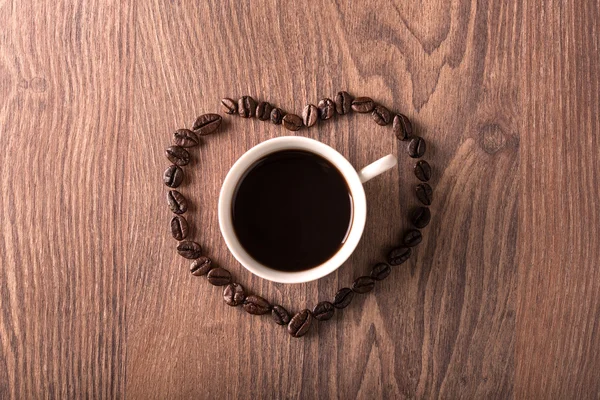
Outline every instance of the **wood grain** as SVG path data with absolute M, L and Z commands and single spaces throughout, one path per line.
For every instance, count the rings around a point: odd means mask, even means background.
M 0 142 L 5 154 L 0 159 L 0 398 L 582 398 L 598 398 L 600 287 L 598 117 L 600 85 L 599 1 L 496 2 L 474 1 L 379 2 L 369 7 L 342 1 L 286 4 L 274 1 L 233 2 L 149 1 L 136 3 L 87 1 L 82 3 L 0 0 Z M 175 128 L 190 127 L 197 114 L 219 111 L 219 98 L 248 94 L 294 112 L 342 89 L 367 96 L 410 117 L 428 144 L 427 158 L 434 167 L 433 219 L 411 260 L 375 289 L 300 340 L 292 338 L 267 317 L 252 317 L 223 303 L 220 290 L 188 273 L 189 263 L 178 256 L 166 227 L 169 219 L 161 173 L 168 164 L 163 153 Z M 247 289 L 295 311 L 329 298 L 380 260 L 408 226 L 405 213 L 416 204 L 411 160 L 388 128 L 379 127 L 366 115 L 349 115 L 298 133 L 334 146 L 358 168 L 390 152 L 399 156 L 398 169 L 366 184 L 369 211 L 363 240 L 344 268 L 318 281 L 299 285 L 274 284 L 251 276 L 229 253 L 219 232 L 216 208 L 221 183 L 233 162 L 255 143 L 290 133 L 268 123 L 226 116 L 221 133 L 206 138 L 197 150 L 181 191 L 192 200 L 189 216 L 193 237 Z
M 124 262 L 127 249 L 123 244 L 126 232 L 118 221 L 128 211 L 123 205 L 122 187 L 129 138 L 126 133 L 132 117 L 132 79 L 133 9 L 118 2 L 92 1 L 74 5 L 67 2 L 47 3 L 1 1 L 0 6 L 0 50 L 1 136 L 0 219 L 2 223 L 0 285 L 0 398 L 23 398 L 116 397 L 125 391 L 126 270 Z
M 600 45 L 598 39 L 600 32 L 600 2 L 549 3 L 540 8 L 530 5 L 524 9 L 524 16 L 529 22 L 524 28 L 523 37 L 526 43 L 545 43 L 527 51 L 521 62 L 521 93 L 523 142 L 521 146 L 520 218 L 519 237 L 523 238 L 519 251 L 518 321 L 516 334 L 517 374 L 517 392 L 521 398 L 530 398 L 540 392 L 556 398 L 600 398 L 600 385 L 596 371 L 600 363 L 600 235 L 599 184 L 600 174 L 598 133 L 600 128 L 599 110 L 600 78 Z

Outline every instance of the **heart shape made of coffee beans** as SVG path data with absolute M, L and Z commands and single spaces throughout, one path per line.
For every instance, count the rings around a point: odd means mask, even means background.
M 166 157 L 172 164 L 163 172 L 163 182 L 170 189 L 167 195 L 167 203 L 173 214 L 170 225 L 173 238 L 178 241 L 177 250 L 182 257 L 193 260 L 189 269 L 194 276 L 206 276 L 208 282 L 216 286 L 225 286 L 223 296 L 225 303 L 233 307 L 241 305 L 246 312 L 253 315 L 262 315 L 270 313 L 274 322 L 279 325 L 287 326 L 288 333 L 294 337 L 300 337 L 309 332 L 313 321 L 325 321 L 331 319 L 336 311 L 347 307 L 352 301 L 355 294 L 364 294 L 373 290 L 377 282 L 386 279 L 390 274 L 393 267 L 403 264 L 411 255 L 413 247 L 418 245 L 422 239 L 421 230 L 429 224 L 431 217 L 430 206 L 432 202 L 433 190 L 427 182 L 431 179 L 432 171 L 430 164 L 421 159 L 414 165 L 414 174 L 420 182 L 415 187 L 416 198 L 423 204 L 409 211 L 409 219 L 414 227 L 404 233 L 401 243 L 390 251 L 386 260 L 374 265 L 369 274 L 356 278 L 351 286 L 339 289 L 332 300 L 318 302 L 312 310 L 304 309 L 292 314 L 281 305 L 273 305 L 257 294 L 248 294 L 241 284 L 233 281 L 232 275 L 227 269 L 215 266 L 210 258 L 203 254 L 201 244 L 187 239 L 189 228 L 184 215 L 189 207 L 186 197 L 175 189 L 183 182 L 184 171 L 182 167 L 189 165 L 191 160 L 189 149 L 199 145 L 201 137 L 216 132 L 221 126 L 222 116 L 215 113 L 207 113 L 198 117 L 190 129 L 178 129 L 173 135 L 173 143 L 165 151 Z M 393 133 L 398 140 L 407 142 L 407 153 L 412 158 L 418 159 L 424 156 L 426 149 L 426 142 L 414 132 L 412 123 L 404 114 L 392 112 L 368 97 L 352 97 L 347 91 L 339 91 L 334 99 L 326 98 L 319 101 L 317 105 L 307 104 L 300 115 L 285 112 L 266 101 L 257 102 L 250 96 L 243 96 L 236 101 L 228 97 L 220 100 L 224 114 L 269 121 L 291 131 L 312 127 L 337 115 L 346 115 L 351 113 L 370 114 L 374 122 L 381 126 L 391 125 Z

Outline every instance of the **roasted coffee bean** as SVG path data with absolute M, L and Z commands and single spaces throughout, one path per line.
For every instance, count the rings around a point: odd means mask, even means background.
M 271 306 L 267 300 L 257 295 L 251 295 L 246 297 L 243 306 L 244 310 L 250 314 L 256 315 L 260 315 L 268 313 L 271 309 Z
M 171 211 L 176 214 L 184 214 L 187 210 L 187 201 L 183 195 L 179 192 L 175 190 L 170 190 L 167 194 L 167 199 L 168 205 Z
M 423 204 L 428 206 L 431 205 L 432 201 L 433 191 L 430 185 L 426 183 L 422 183 L 416 186 L 416 195 L 419 200 Z
M 349 288 L 341 288 L 336 294 L 334 298 L 333 305 L 335 308 L 342 309 L 348 306 L 351 302 L 353 298 L 354 294 L 354 292 Z
M 384 279 L 390 274 L 391 270 L 390 266 L 388 264 L 384 263 L 377 263 L 373 268 L 370 274 L 372 278 L 380 281 Z
M 188 234 L 188 224 L 186 220 L 183 216 L 177 215 L 171 219 L 170 223 L 170 227 L 172 235 L 176 240 L 180 241 L 186 238 Z
M 374 102 L 371 98 L 367 97 L 357 97 L 359 98 L 355 98 L 352 102 L 352 110 L 359 113 L 368 113 L 372 112 L 375 106 Z
M 318 111 L 317 107 L 312 104 L 309 104 L 304 107 L 302 114 L 303 120 L 303 124 L 308 127 L 315 125 L 318 119 L 318 115 L 319 111 Z
M 331 319 L 334 315 L 335 309 L 332 303 L 327 301 L 322 301 L 315 306 L 313 310 L 313 315 L 315 319 L 319 321 L 323 321 Z
M 223 98 L 221 101 L 223 111 L 227 114 L 233 114 L 237 113 L 237 104 L 233 99 L 229 98 Z
M 171 188 L 176 188 L 182 183 L 184 175 L 183 170 L 179 166 L 175 165 L 171 165 L 164 171 L 163 178 L 165 185 Z
M 284 115 L 283 111 L 279 108 L 273 108 L 270 114 L 270 119 L 273 124 L 277 125 L 281 124 L 283 119 Z
M 430 180 L 431 176 L 431 168 L 428 162 L 424 160 L 420 160 L 415 164 L 414 169 L 415 176 L 420 180 L 424 182 L 426 182 Z
M 335 104 L 331 99 L 327 98 L 320 100 L 318 104 L 319 116 L 321 120 L 326 120 L 331 118 L 335 113 Z
M 287 129 L 291 131 L 298 131 L 302 126 L 303 122 L 301 118 L 297 115 L 293 114 L 287 114 L 283 117 L 282 122 L 283 126 Z
M 419 244 L 422 240 L 422 235 L 420 231 L 416 229 L 412 229 L 405 233 L 403 240 L 403 244 L 408 247 L 413 247 Z
M 222 122 L 222 117 L 218 114 L 210 113 L 199 116 L 196 120 L 193 125 L 193 131 L 200 136 L 204 136 L 210 134 L 214 132 L 218 129 Z
M 229 283 L 225 288 L 223 294 L 223 298 L 227 305 L 232 306 L 237 306 L 243 303 L 245 299 L 245 293 L 244 289 L 242 285 L 237 283 Z
M 257 107 L 256 110 L 256 116 L 259 120 L 264 121 L 265 121 L 269 120 L 271 111 L 273 107 L 267 102 L 260 102 Z
M 426 144 L 424 140 L 420 137 L 417 136 L 412 138 L 409 143 L 407 149 L 409 156 L 413 158 L 418 158 L 422 157 L 425 153 L 426 149 Z
M 179 146 L 169 146 L 165 151 L 166 157 L 174 164 L 180 166 L 184 166 L 188 164 L 190 160 L 190 155 L 188 151 L 183 148 Z
M 196 119 L 193 125 L 192 129 L 196 134 L 200 136 L 204 136 L 212 133 L 216 131 L 220 126 L 222 122 L 222 117 L 218 114 L 212 113 L 208 113 L 200 116 Z
M 192 241 L 183 241 L 178 244 L 177 249 L 178 253 L 183 257 L 189 259 L 195 259 L 199 258 L 202 254 L 202 250 L 201 246 L 197 243 Z
M 201 256 L 193 261 L 190 266 L 190 272 L 195 276 L 200 276 L 205 275 L 213 268 L 211 259 L 205 256 Z
M 296 314 L 290 321 L 288 325 L 288 331 L 292 336 L 297 338 L 305 335 L 308 331 L 312 323 L 313 318 L 312 314 L 309 309 L 304 309 Z
M 280 325 L 284 325 L 288 324 L 290 320 L 290 316 L 288 311 L 283 307 L 279 305 L 276 305 L 272 307 L 271 313 L 272 317 L 276 324 Z
M 395 266 L 399 265 L 403 263 L 410 257 L 412 250 L 408 247 L 399 247 L 390 251 L 388 255 L 388 264 Z
M 210 270 L 207 274 L 207 279 L 212 285 L 217 286 L 223 286 L 228 284 L 232 281 L 231 273 L 227 270 L 221 267 L 217 267 Z
M 249 96 L 244 96 L 238 100 L 238 115 L 244 118 L 249 118 L 254 117 L 257 105 L 255 100 Z
M 391 120 L 391 114 L 389 110 L 383 106 L 381 105 L 377 105 L 372 112 L 372 117 L 375 122 L 379 125 L 384 126 L 389 124 Z
M 187 129 L 178 129 L 174 134 L 174 144 L 186 148 L 195 146 L 199 144 L 199 139 L 196 134 L 192 131 Z
M 392 129 L 395 135 L 398 139 L 403 141 L 407 140 L 411 137 L 413 132 L 412 125 L 409 119 L 405 115 L 401 114 L 396 114 L 393 119 Z
M 409 217 L 410 220 L 415 227 L 419 229 L 425 228 L 430 222 L 431 214 L 429 208 L 425 207 L 419 207 L 412 210 Z
M 355 280 L 352 286 L 352 290 L 357 293 L 362 294 L 370 292 L 374 287 L 375 285 L 375 279 L 369 276 L 361 276 Z
M 335 100 L 335 105 L 337 114 L 342 115 L 348 114 L 351 110 L 352 103 L 353 99 L 347 91 L 341 91 L 336 94 Z

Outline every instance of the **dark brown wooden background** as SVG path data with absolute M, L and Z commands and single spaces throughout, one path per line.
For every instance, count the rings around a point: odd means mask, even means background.
M 600 200 L 599 185 L 600 3 L 594 0 L 489 2 L 485 0 L 397 2 L 305 2 L 143 1 L 132 5 L 119 1 L 58 1 L 2 0 L 0 8 L 0 398 L 523 398 L 599 398 L 600 342 Z M 189 274 L 187 262 L 177 256 L 166 227 L 169 217 L 160 176 L 167 163 L 163 153 L 175 128 L 189 127 L 198 114 L 218 110 L 220 97 L 249 94 L 298 113 L 304 105 L 341 90 L 368 96 L 411 117 L 429 146 L 427 156 L 435 168 L 433 221 L 425 230 L 425 239 L 407 265 L 395 269 L 387 281 L 299 341 L 264 317 L 253 317 L 223 304 L 220 290 Z M 330 297 L 381 258 L 406 226 L 405 211 L 415 204 L 410 160 L 388 129 L 376 126 L 368 116 L 352 115 L 300 133 L 334 146 L 358 168 L 390 152 L 401 157 L 398 169 L 365 185 L 370 206 L 364 239 L 346 266 L 318 282 L 290 286 L 270 283 L 249 275 L 229 254 L 219 231 L 216 210 L 218 191 L 228 169 L 243 152 L 263 140 L 288 133 L 270 124 L 227 117 L 221 134 L 208 138 L 198 152 L 189 183 L 181 190 L 194 200 L 190 220 L 195 226 L 193 235 L 248 288 L 295 311 Z

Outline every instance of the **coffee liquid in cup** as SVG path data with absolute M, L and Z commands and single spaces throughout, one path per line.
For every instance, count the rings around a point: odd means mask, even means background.
M 240 243 L 251 257 L 269 268 L 289 272 L 306 270 L 319 265 L 331 258 L 343 245 L 352 223 L 352 198 L 344 177 L 334 165 L 320 156 L 310 152 L 299 150 L 284 150 L 267 155 L 252 165 L 238 183 L 234 195 L 232 209 L 233 228 Z

